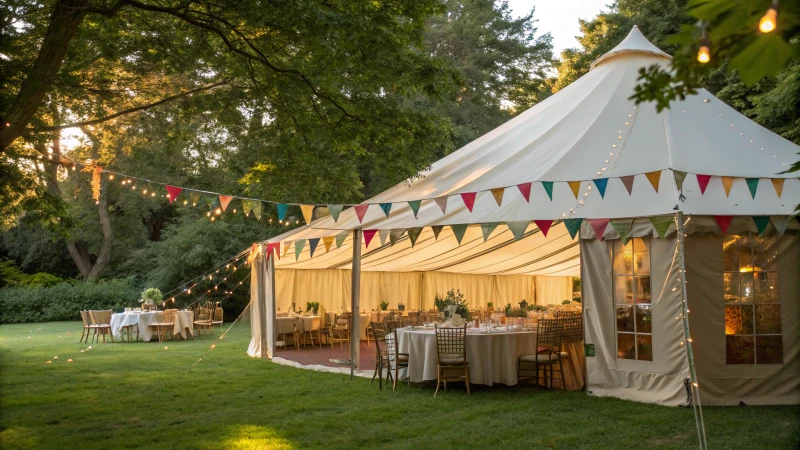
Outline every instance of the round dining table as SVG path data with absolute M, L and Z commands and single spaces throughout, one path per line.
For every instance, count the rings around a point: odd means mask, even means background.
M 118 313 L 112 314 L 110 322 L 112 333 L 116 339 L 120 338 L 121 330 L 124 326 L 137 325 L 139 330 L 139 335 L 143 341 L 148 342 L 153 339 L 158 339 L 150 325 L 160 322 L 164 319 L 164 311 L 146 312 L 133 311 L 131 312 Z M 173 335 L 179 335 L 185 339 L 193 336 L 193 329 L 194 313 L 191 311 L 177 311 L 175 318 L 173 330 Z
M 516 330 L 498 329 L 488 332 L 483 329 L 467 329 L 466 338 L 466 357 L 469 364 L 470 384 L 492 385 L 496 384 L 517 385 L 517 364 L 520 356 L 525 355 L 536 354 L 536 331 L 520 329 Z M 435 330 L 422 327 L 397 328 L 398 352 L 410 354 L 406 376 L 413 382 L 437 380 L 437 352 Z

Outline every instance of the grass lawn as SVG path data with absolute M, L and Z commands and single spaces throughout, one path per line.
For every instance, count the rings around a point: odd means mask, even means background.
M 208 338 L 186 342 L 93 344 L 92 350 L 81 353 L 88 345 L 77 343 L 82 328 L 79 322 L 53 323 L 0 326 L 0 448 L 101 448 L 105 450 L 120 448 L 207 449 L 216 448 L 427 448 L 440 447 L 665 449 L 697 447 L 692 409 L 669 408 L 605 398 L 594 398 L 580 392 L 551 392 L 529 388 L 476 388 L 469 398 L 460 387 L 433 398 L 433 385 L 401 385 L 396 393 L 367 384 L 370 380 L 296 369 L 246 357 L 250 324 L 238 325 L 188 373 L 181 376 L 214 342 Z M 730 407 L 704 409 L 710 449 L 800 449 L 800 407 Z

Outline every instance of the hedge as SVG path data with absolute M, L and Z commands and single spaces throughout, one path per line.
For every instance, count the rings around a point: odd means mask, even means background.
M 80 320 L 79 311 L 93 309 L 111 309 L 118 311 L 127 306 L 139 306 L 137 301 L 141 289 L 132 278 L 104 280 L 98 282 L 68 281 L 51 286 L 35 287 L 7 287 L 0 290 L 0 324 L 40 322 L 71 320 Z

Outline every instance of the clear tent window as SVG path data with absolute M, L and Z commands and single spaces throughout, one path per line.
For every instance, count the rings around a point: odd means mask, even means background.
M 620 239 L 613 242 L 613 274 L 617 345 L 617 357 L 621 359 L 630 359 L 646 361 L 653 361 L 652 313 L 650 269 L 650 255 L 648 242 L 647 238 L 633 238 L 624 245 Z

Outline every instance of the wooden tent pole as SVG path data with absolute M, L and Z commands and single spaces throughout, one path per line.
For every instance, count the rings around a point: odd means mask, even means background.
M 360 326 L 359 322 L 360 316 L 360 283 L 361 261 L 361 243 L 362 237 L 360 228 L 353 230 L 353 250 L 352 267 L 351 300 L 351 327 L 350 334 L 351 356 L 351 379 L 357 369 L 359 371 L 360 347 Z

